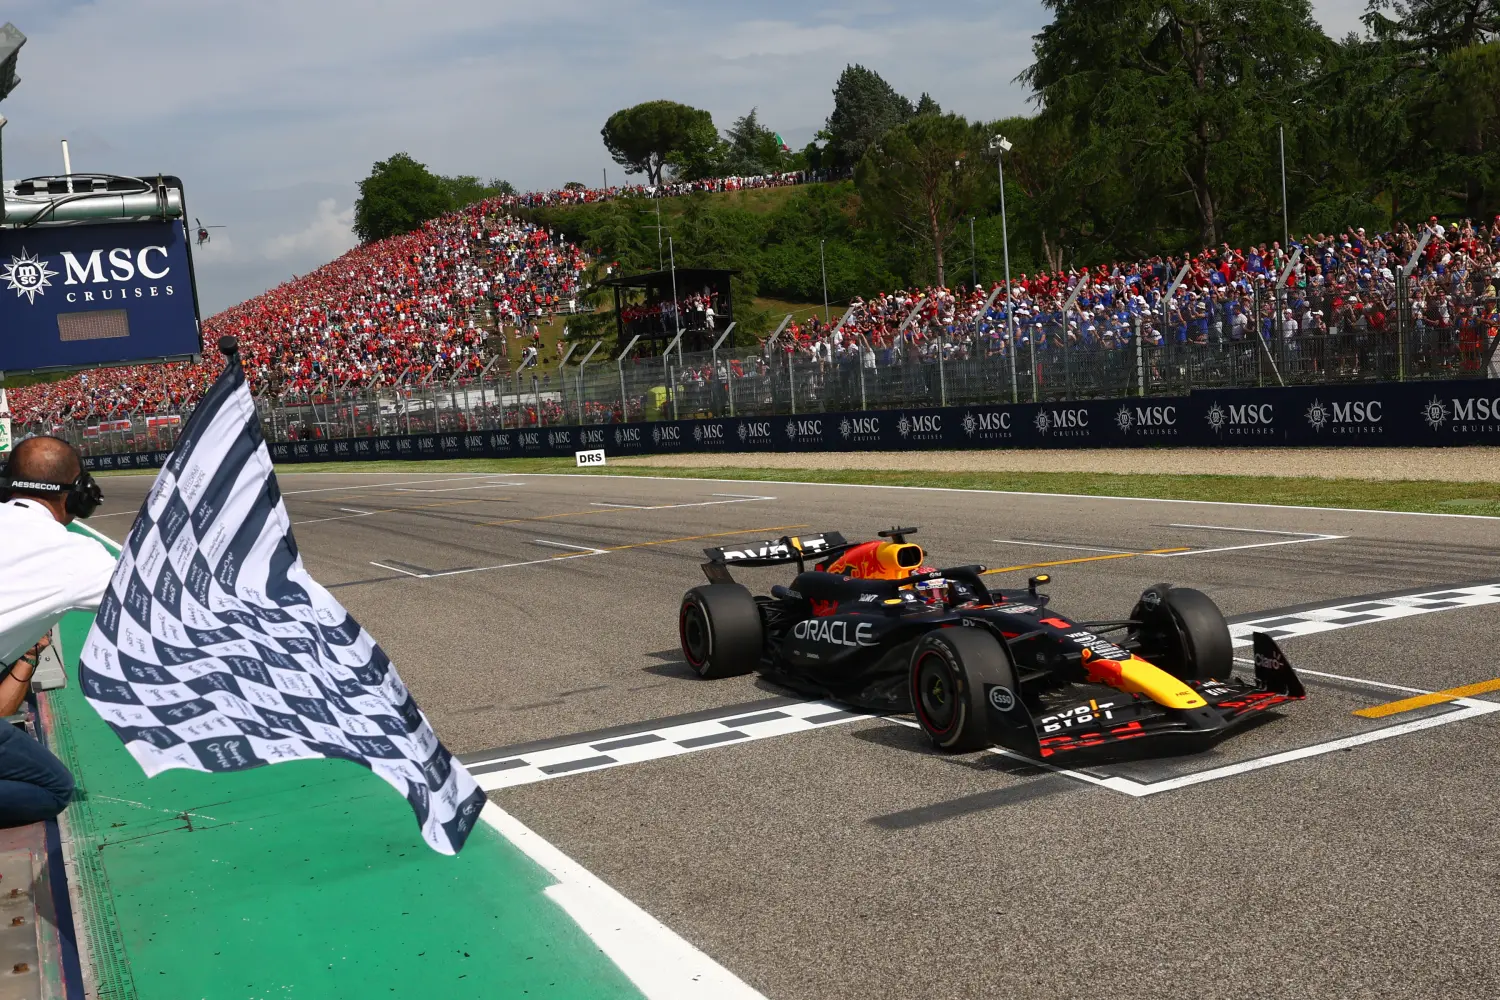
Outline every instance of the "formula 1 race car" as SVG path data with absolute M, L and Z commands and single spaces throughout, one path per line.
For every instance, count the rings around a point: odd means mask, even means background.
M 1059 765 L 1198 752 L 1277 705 L 1306 697 L 1302 683 L 1272 638 L 1254 633 L 1254 682 L 1234 676 L 1230 630 L 1216 603 L 1200 591 L 1160 583 L 1144 590 L 1126 619 L 1082 622 L 1053 611 L 1038 588 L 1050 578 L 1035 576 L 1024 591 L 990 590 L 981 567 L 929 568 L 923 548 L 907 540 L 916 528 L 894 528 L 873 541 L 852 544 L 833 532 L 705 550 L 708 584 L 687 591 L 680 606 L 679 625 L 683 656 L 703 678 L 716 678 L 758 671 L 770 681 L 811 696 L 828 697 L 874 712 L 912 712 L 937 748 L 960 753 L 996 746 Z M 732 579 L 729 568 L 792 565 L 799 571 L 790 586 L 773 586 L 770 596 L 756 596 Z

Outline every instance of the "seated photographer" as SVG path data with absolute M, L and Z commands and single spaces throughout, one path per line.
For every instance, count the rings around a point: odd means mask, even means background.
M 115 559 L 98 542 L 66 530 L 72 519 L 91 515 L 103 497 L 73 446 L 58 438 L 36 437 L 20 442 L 12 452 L 0 485 L 0 715 L 11 715 L 22 706 L 50 629 L 70 610 L 97 610 L 114 571 Z M 72 797 L 73 779 L 65 767 L 40 743 L 12 725 L 0 725 L 0 827 L 17 826 L 55 817 Z

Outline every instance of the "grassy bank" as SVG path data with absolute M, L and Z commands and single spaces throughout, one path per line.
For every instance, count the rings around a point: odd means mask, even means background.
M 720 469 L 612 466 L 604 470 L 576 471 L 571 459 L 458 459 L 408 462 L 332 463 L 279 466 L 281 473 L 335 472 L 441 474 L 450 472 L 603 474 L 759 481 L 837 483 L 1151 498 L 1500 516 L 1500 484 L 1419 480 L 1383 481 L 1264 476 L 974 472 L 970 473 L 792 469 L 784 470 L 725 467 Z

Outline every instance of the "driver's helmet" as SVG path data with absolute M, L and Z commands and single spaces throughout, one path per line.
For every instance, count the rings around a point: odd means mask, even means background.
M 949 598 L 949 581 L 941 577 L 918 581 L 912 585 L 919 599 L 930 606 L 939 607 L 945 606 Z

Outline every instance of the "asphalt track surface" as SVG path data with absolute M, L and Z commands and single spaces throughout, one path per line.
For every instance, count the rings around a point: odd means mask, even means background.
M 1352 713 L 1370 705 L 1500 678 L 1495 652 L 1500 605 L 1453 607 L 1283 640 L 1283 646 L 1308 681 L 1309 698 L 1207 755 L 1070 776 L 990 753 L 943 756 L 900 719 L 865 718 L 762 739 L 713 743 L 675 756 L 552 777 L 491 792 L 501 806 L 770 998 L 1150 996 L 1155 997 L 1495 997 L 1500 987 L 1500 839 L 1496 819 L 1500 726 L 1500 691 L 1476 694 L 1458 722 L 1451 702 L 1367 720 Z M 445 742 L 475 765 L 563 744 L 607 743 L 677 723 L 786 711 L 796 699 L 752 676 L 707 683 L 692 676 L 678 652 L 676 613 L 682 591 L 701 582 L 702 547 L 812 530 L 841 530 L 850 538 L 914 523 L 933 563 L 1019 567 L 996 576 L 1008 587 L 1047 571 L 1054 605 L 1081 618 L 1123 617 L 1143 587 L 1164 580 L 1205 589 L 1231 617 L 1272 618 L 1282 609 L 1500 580 L 1500 520 L 1307 509 L 756 482 L 417 472 L 280 476 L 304 562 L 382 642 Z M 106 505 L 91 524 L 120 539 L 152 478 L 105 478 Z M 1426 718 L 1429 727 L 1265 767 L 1248 763 Z M 1218 768 L 1222 777 L 1139 797 L 1100 786 L 1111 774 L 1146 784 Z M 736 574 L 755 590 L 789 580 L 790 571 L 758 570 Z

